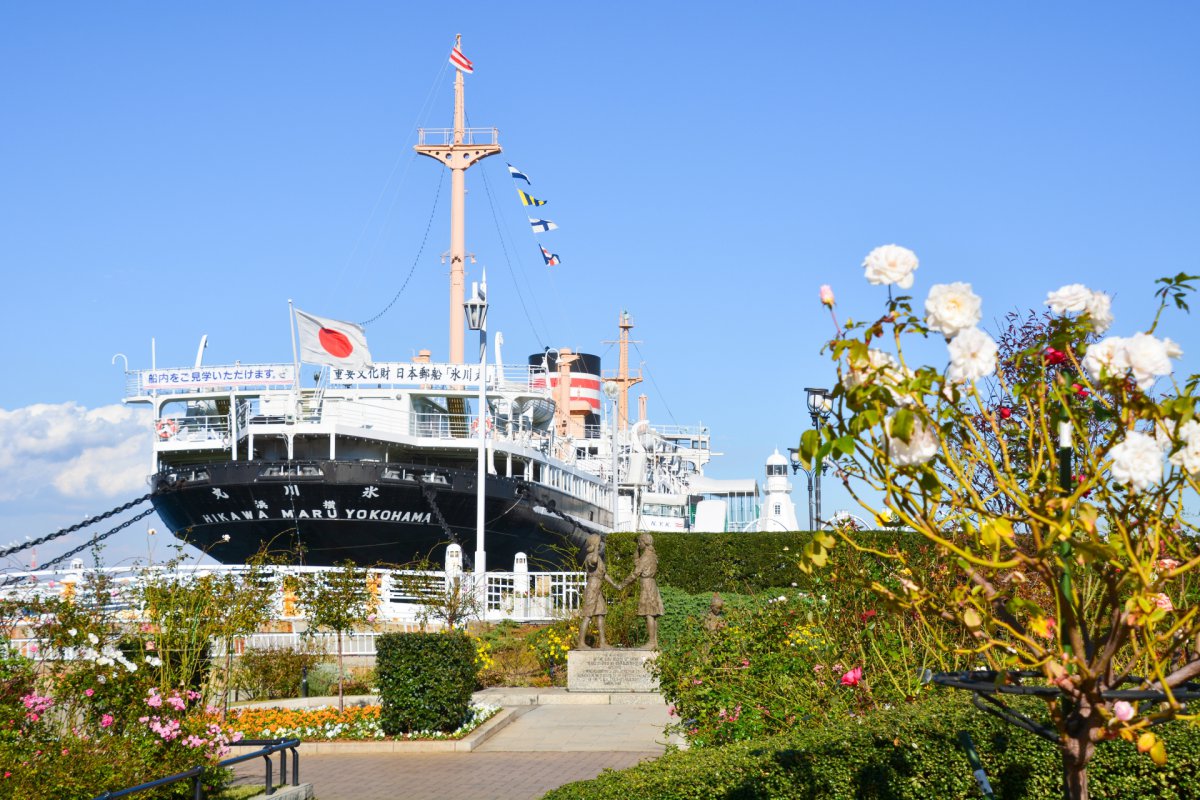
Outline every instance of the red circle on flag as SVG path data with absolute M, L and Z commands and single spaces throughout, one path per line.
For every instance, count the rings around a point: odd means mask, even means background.
M 338 358 L 344 358 L 350 355 L 353 351 L 353 345 L 347 336 L 341 332 L 332 329 L 322 328 L 319 332 L 318 338 L 320 343 L 325 350 L 332 355 Z

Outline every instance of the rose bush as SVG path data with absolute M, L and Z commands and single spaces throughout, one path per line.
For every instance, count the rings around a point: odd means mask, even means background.
M 1116 737 L 1137 742 L 1157 763 L 1166 760 L 1165 746 L 1148 727 L 1187 712 L 1176 692 L 1200 673 L 1200 614 L 1183 602 L 1185 577 L 1200 565 L 1194 525 L 1184 516 L 1183 500 L 1197 492 L 1195 391 L 1199 378 L 1176 380 L 1171 362 L 1182 354 L 1176 342 L 1155 333 L 1170 304 L 1185 310 L 1195 275 L 1160 279 L 1158 312 L 1147 330 L 1097 340 L 1113 323 L 1110 297 L 1077 284 L 1048 293 L 1051 316 L 1001 364 L 996 343 L 981 330 L 947 351 L 947 366 L 909 364 L 904 353 L 914 342 L 944 333 L 913 313 L 911 297 L 890 295 L 879 319 L 848 324 L 829 345 L 840 375 L 830 425 L 804 435 L 799 449 L 803 459 L 836 458 L 847 488 L 872 515 L 893 518 L 927 538 L 956 564 L 957 583 L 935 586 L 919 573 L 896 583 L 875 582 L 875 591 L 896 610 L 956 625 L 969 644 L 946 639 L 939 643 L 999 672 L 1034 671 L 1063 694 L 1063 704 L 1051 704 L 1041 730 L 1058 741 L 1073 797 L 1087 797 L 1086 768 L 1099 742 Z M 870 283 L 911 287 L 912 271 L 882 267 L 901 263 L 876 251 L 866 258 Z M 1135 687 L 1161 694 L 1161 702 L 1139 702 L 1129 718 L 1110 692 Z M 817 566 L 826 558 L 833 539 L 814 541 L 807 554 Z M 1034 580 L 1043 590 L 1031 596 L 1021 588 Z M 1170 570 L 1154 568 L 1165 557 L 1179 564 Z M 854 534 L 845 530 L 840 539 L 855 547 Z

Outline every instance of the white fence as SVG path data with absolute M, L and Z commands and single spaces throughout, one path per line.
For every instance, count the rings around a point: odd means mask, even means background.
M 430 572 L 371 569 L 366 570 L 366 588 L 377 598 L 376 624 L 416 625 L 454 591 L 481 598 L 474 616 L 489 621 L 545 622 L 569 616 L 578 610 L 585 575 L 575 572 L 531 572 L 520 569 L 522 558 L 513 572 L 486 572 L 486 585 L 481 593 L 475 587 L 475 575 L 457 570 Z M 140 586 L 156 579 L 186 580 L 203 576 L 249 574 L 250 568 L 239 565 L 190 566 L 168 570 L 161 567 L 115 567 L 84 570 L 80 564 L 69 570 L 9 573 L 1 577 L 10 583 L 0 588 L 0 600 L 55 596 L 100 604 L 122 618 L 133 622 L 142 619 L 134 599 Z M 303 619 L 303 611 L 295 594 L 284 589 L 287 576 L 300 577 L 334 568 L 289 566 L 256 569 L 256 581 L 273 595 L 271 618 L 262 620 L 264 630 L 274 621 L 295 622 Z M 93 587 L 102 584 L 105 588 L 98 600 Z

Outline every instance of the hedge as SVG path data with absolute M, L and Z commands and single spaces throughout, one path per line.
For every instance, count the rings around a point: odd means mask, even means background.
M 376 673 L 381 702 L 380 722 L 385 735 L 396 735 L 417 731 L 453 731 L 466 721 L 477 678 L 474 644 L 464 633 L 387 633 L 377 638 Z
M 957 738 L 958 730 L 970 731 L 998 800 L 1060 800 L 1062 795 L 1060 754 L 1053 745 L 974 709 L 965 694 L 945 690 L 929 700 L 819 727 L 799 725 L 793 734 L 690 751 L 678 751 L 620 772 L 607 771 L 595 779 L 566 785 L 545 795 L 545 800 L 628 800 L 639 796 L 664 800 L 708 800 L 716 798 L 799 800 L 857 800 L 864 797 L 894 800 L 951 800 L 981 797 Z M 1132 745 L 1120 740 L 1101 743 L 1088 771 L 1091 798 L 1160 798 L 1170 800 L 1200 797 L 1200 728 L 1185 722 L 1173 722 L 1156 729 L 1166 741 L 1170 761 L 1160 769 Z
M 831 553 L 827 567 L 805 576 L 797 566 L 804 548 L 812 539 L 813 532 L 712 533 L 663 533 L 653 535 L 659 565 L 658 582 L 694 594 L 714 592 L 752 594 L 775 588 L 796 586 L 801 591 L 820 591 L 840 570 L 858 572 L 872 579 L 879 579 L 895 568 L 895 562 L 861 553 L 840 542 Z M 861 531 L 853 534 L 858 542 L 883 551 L 897 550 L 905 553 L 910 569 L 931 573 L 941 561 L 933 546 L 922 535 L 909 531 Z M 619 577 L 628 573 L 636 556 L 636 533 L 620 532 L 606 536 L 606 559 L 610 572 Z

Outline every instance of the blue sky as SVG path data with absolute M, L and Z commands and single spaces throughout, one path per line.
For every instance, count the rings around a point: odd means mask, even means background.
M 984 299 L 985 322 L 1041 303 L 1047 291 L 1077 281 L 1115 294 L 1116 335 L 1128 335 L 1148 324 L 1155 276 L 1200 268 L 1194 240 L 1200 213 L 1200 10 L 1189 4 L 741 3 L 512 5 L 283 2 L 180 4 L 115 2 L 0 5 L 0 177 L 0 307 L 8 330 L 0 345 L 6 376 L 0 391 L 0 541 L 38 535 L 141 494 L 146 422 L 117 408 L 124 382 L 114 352 L 145 368 L 154 336 L 160 365 L 190 366 L 201 334 L 210 335 L 206 364 L 290 360 L 287 300 L 320 315 L 360 321 L 378 313 L 413 269 L 412 280 L 390 312 L 366 330 L 375 357 L 405 361 L 422 346 L 444 356 L 448 219 L 445 189 L 422 257 L 413 268 L 441 176 L 435 163 L 412 156 L 416 128 L 450 125 L 452 73 L 445 60 L 456 32 L 477 69 L 467 80 L 470 123 L 498 127 L 505 152 L 468 173 L 468 245 L 489 272 L 491 330 L 504 331 L 506 361 L 555 345 L 606 355 L 622 308 L 633 314 L 653 421 L 710 426 L 720 458 L 708 472 L 717 477 L 760 476 L 768 453 L 794 445 L 807 424 L 802 387 L 832 383 L 832 369 L 819 350 L 832 331 L 815 298 L 819 284 L 833 284 L 842 317 L 877 313 L 885 292 L 865 284 L 859 264 L 871 248 L 895 241 L 922 258 L 913 295 L 922 300 L 930 284 L 966 279 Z M 540 238 L 564 263 L 544 267 L 506 172 L 506 160 L 526 171 L 558 230 Z M 1192 321 L 1176 314 L 1159 329 L 1185 348 L 1182 372 L 1195 372 L 1200 346 Z M 145 532 L 115 540 L 114 557 L 144 553 Z M 825 511 L 846 506 L 844 494 L 826 483 Z M 42 561 L 81 539 L 39 553 Z

